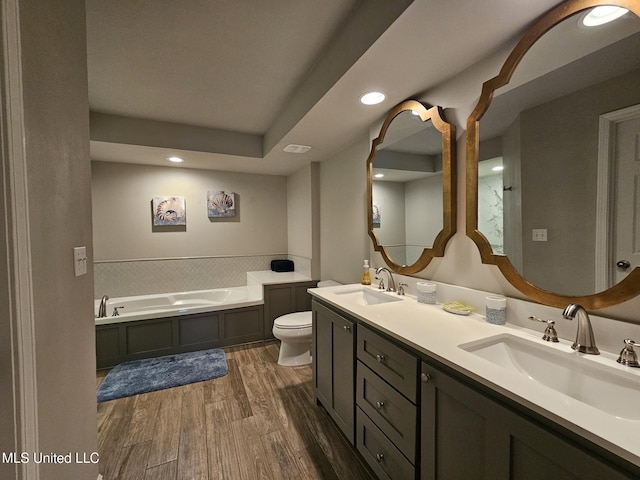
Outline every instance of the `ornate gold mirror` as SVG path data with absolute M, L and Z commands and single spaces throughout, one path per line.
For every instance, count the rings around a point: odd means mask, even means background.
M 372 149 L 367 161 L 368 191 L 368 231 L 376 251 L 380 252 L 389 268 L 400 274 L 411 274 L 424 269 L 434 256 L 443 256 L 446 243 L 455 232 L 456 224 L 456 210 L 455 206 L 456 182 L 453 164 L 455 160 L 455 127 L 445 122 L 438 107 L 427 108 L 419 102 L 410 100 L 400 104 L 390 111 L 381 128 L 379 136 L 372 142 Z
M 635 164 L 640 163 L 640 0 L 621 0 L 614 3 L 629 10 L 611 23 L 587 27 L 583 20 L 604 2 L 592 0 L 570 0 L 553 9 L 533 25 L 510 54 L 498 75 L 483 84 L 481 96 L 467 123 L 467 201 L 466 224 L 467 234 L 479 248 L 483 263 L 497 265 L 509 282 L 527 296 L 541 303 L 558 307 L 577 302 L 589 309 L 602 308 L 622 302 L 640 294 L 640 260 L 637 253 L 640 240 L 640 172 Z

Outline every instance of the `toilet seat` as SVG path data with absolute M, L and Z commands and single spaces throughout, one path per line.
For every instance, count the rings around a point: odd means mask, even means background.
M 296 312 L 284 315 L 279 317 L 275 319 L 274 323 L 274 327 L 281 329 L 298 329 L 307 328 L 312 326 L 312 312 L 308 311 L 304 311 L 302 312 Z

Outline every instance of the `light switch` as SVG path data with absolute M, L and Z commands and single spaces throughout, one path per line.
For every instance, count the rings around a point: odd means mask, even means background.
M 532 229 L 532 240 L 535 241 L 541 241 L 546 242 L 547 240 L 547 229 Z
M 87 258 L 86 247 L 74 247 L 73 250 L 74 263 L 74 267 L 75 277 L 83 275 L 87 273 Z

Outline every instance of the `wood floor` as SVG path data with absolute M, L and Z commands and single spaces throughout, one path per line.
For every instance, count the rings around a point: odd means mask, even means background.
M 100 472 L 106 480 L 139 480 L 288 479 L 369 479 L 374 478 L 322 407 L 316 405 L 312 392 L 311 367 L 282 367 L 277 365 L 278 343 L 268 343 L 226 348 L 229 373 L 224 377 L 194 384 L 111 401 L 98 404 L 98 430 L 100 461 Z M 107 372 L 99 370 L 97 380 L 98 386 Z

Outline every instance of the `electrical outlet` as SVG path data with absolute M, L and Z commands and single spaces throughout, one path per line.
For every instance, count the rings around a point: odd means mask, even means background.
M 73 250 L 74 263 L 74 267 L 75 277 L 83 275 L 87 273 L 87 258 L 86 247 L 74 247 Z
M 547 240 L 547 229 L 532 229 L 532 240 L 535 241 L 539 241 L 546 242 Z

